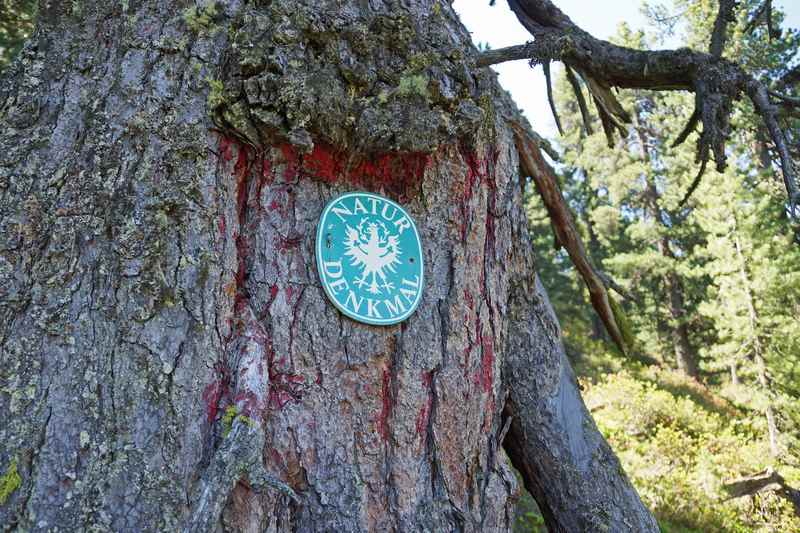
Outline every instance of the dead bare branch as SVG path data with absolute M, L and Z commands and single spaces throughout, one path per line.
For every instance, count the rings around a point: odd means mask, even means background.
M 604 276 L 595 268 L 589 258 L 575 224 L 571 213 L 562 195 L 553 169 L 545 162 L 535 140 L 527 134 L 526 130 L 518 124 L 510 122 L 519 155 L 521 170 L 532 178 L 539 194 L 550 216 L 551 224 L 558 243 L 564 247 L 589 290 L 591 302 L 604 324 L 611 337 L 622 352 L 626 354 L 628 347 L 624 339 L 623 333 L 615 317 Z
M 771 41 L 772 38 L 778 38 L 780 35 L 780 31 L 776 30 L 773 25 L 772 8 L 772 0 L 766 0 L 766 13 L 768 33 L 768 37 Z
M 594 102 L 600 118 L 601 122 L 607 141 L 607 146 L 613 149 L 615 144 L 614 135 L 614 126 L 612 121 L 595 96 L 592 96 Z
M 700 115 L 696 107 L 684 128 L 672 144 L 671 146 L 674 148 L 678 146 L 684 142 L 688 137 L 696 128 L 699 122 Z
M 542 52 L 541 48 L 534 42 L 529 42 L 522 45 L 516 45 L 502 48 L 487 50 L 479 53 L 475 60 L 476 67 L 483 67 L 510 61 L 526 59 L 524 60 L 529 60 L 540 57 Z
M 766 86 L 752 79 L 747 88 L 747 92 L 757 111 L 761 116 L 766 125 L 780 158 L 783 171 L 784 184 L 789 197 L 789 211 L 791 216 L 796 217 L 796 208 L 800 200 L 800 193 L 797 187 L 792 160 L 785 136 L 778 123 L 774 107 L 770 103 Z
M 631 123 L 631 119 L 630 115 L 622 106 L 607 84 L 600 80 L 598 80 L 581 72 L 581 76 L 584 78 L 591 93 L 603 108 L 614 125 L 619 128 L 623 137 L 628 133 L 624 125 Z
M 585 131 L 587 135 L 593 135 L 593 129 L 591 125 L 591 119 L 583 92 L 579 81 L 571 68 L 567 64 L 565 67 L 566 77 L 572 88 L 580 110 Z
M 736 0 L 719 0 L 719 5 L 718 14 L 716 18 L 713 31 L 709 49 L 709 53 L 713 56 L 718 58 L 722 56 L 727 36 L 727 25 L 735 20 L 734 15 L 734 9 L 736 6 Z
M 780 474 L 770 468 L 763 471 L 729 482 L 723 485 L 724 489 L 729 493 L 729 499 L 731 499 L 768 492 L 773 492 L 792 503 L 796 515 L 800 517 L 800 490 L 794 488 L 788 485 Z
M 614 281 L 614 279 L 604 272 L 598 270 L 597 274 L 601 279 L 606 287 L 611 289 L 621 296 L 626 300 L 634 301 L 635 299 L 631 293 Z
M 773 97 L 784 102 L 793 106 L 800 106 L 800 98 L 782 94 L 772 90 L 768 90 L 768 94 Z
M 702 160 L 700 164 L 699 170 L 683 197 L 680 201 L 678 205 L 679 208 L 683 207 L 689 199 L 699 185 L 702 178 L 705 172 L 707 164 L 707 160 Z
M 687 49 L 646 51 L 627 48 L 594 38 L 575 24 L 549 0 L 508 0 L 508 4 L 520 22 L 534 37 L 534 43 L 492 51 L 479 55 L 476 61 L 479 66 L 511 59 L 559 60 L 580 74 L 586 82 L 598 110 L 609 144 L 612 148 L 615 128 L 625 135 L 626 114 L 610 91 L 610 87 L 657 90 L 687 90 L 695 93 L 697 113 L 703 128 L 697 144 L 698 162 L 708 162 L 713 155 L 718 170 L 724 170 L 726 163 L 725 145 L 730 132 L 730 118 L 733 102 L 747 93 L 765 123 L 780 156 L 780 164 L 792 214 L 800 198 L 785 136 L 778 125 L 776 115 L 764 86 L 735 63 L 719 56 L 724 45 L 726 24 L 733 16 L 733 0 L 722 0 L 709 53 Z M 768 2 L 763 7 L 765 14 L 772 9 Z
M 553 95 L 550 67 L 550 60 L 545 60 L 541 62 L 546 82 L 546 88 L 548 101 L 558 130 L 560 135 L 564 136 L 564 133 L 556 107 Z
M 749 33 L 754 29 L 764 15 L 768 5 L 770 5 L 770 11 L 771 9 L 771 0 L 767 0 L 763 3 L 762 3 L 753 15 L 748 23 L 745 27 L 744 31 Z

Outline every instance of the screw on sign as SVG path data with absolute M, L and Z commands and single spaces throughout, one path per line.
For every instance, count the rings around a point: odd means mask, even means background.
M 339 196 L 327 204 L 321 215 L 317 231 L 316 248 L 317 264 L 322 284 L 329 299 L 345 315 L 358 321 L 374 325 L 390 325 L 404 321 L 412 314 L 421 300 L 423 283 L 424 269 L 420 236 L 412 218 L 399 204 L 376 194 L 352 191 Z

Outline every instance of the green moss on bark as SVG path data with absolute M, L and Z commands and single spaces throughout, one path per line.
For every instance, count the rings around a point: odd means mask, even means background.
M 13 459 L 6 471 L 0 479 L 0 505 L 4 504 L 7 500 L 20 486 L 22 481 L 17 469 L 17 460 Z
M 243 414 L 239 414 L 238 409 L 234 406 L 227 407 L 221 420 L 223 428 L 223 436 L 227 437 L 233 427 L 234 422 L 238 420 L 251 427 L 255 426 L 255 421 L 251 418 Z
M 417 75 L 402 77 L 397 89 L 397 95 L 406 97 L 414 95 L 418 95 L 428 101 L 430 96 L 428 90 L 428 79 L 425 75 L 419 74 Z

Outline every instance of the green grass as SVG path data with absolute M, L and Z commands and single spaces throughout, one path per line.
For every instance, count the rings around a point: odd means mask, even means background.
M 581 347 L 572 346 L 571 352 L 583 354 L 575 365 L 583 391 L 583 397 L 599 428 L 619 457 L 626 472 L 645 503 L 654 513 L 663 532 L 674 533 L 707 532 L 800 531 L 800 521 L 786 501 L 772 494 L 728 500 L 722 484 L 745 475 L 753 474 L 769 466 L 776 468 L 792 486 L 800 486 L 800 472 L 794 459 L 776 463 L 771 459 L 761 413 L 740 406 L 724 396 L 729 391 L 705 386 L 673 370 L 624 358 L 602 343 L 585 340 Z M 526 501 L 531 496 L 524 494 L 514 530 L 519 533 L 544 531 L 534 505 Z

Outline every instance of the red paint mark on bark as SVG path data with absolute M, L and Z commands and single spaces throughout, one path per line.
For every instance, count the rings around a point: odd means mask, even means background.
M 234 174 L 237 180 L 237 213 L 239 217 L 240 227 L 244 222 L 249 195 L 248 184 L 248 151 L 247 147 L 243 145 L 239 145 L 238 150 L 238 156 L 234 168 Z
M 223 159 L 227 162 L 232 160 L 234 147 L 237 155 L 233 171 L 236 181 L 236 199 L 238 228 L 234 235 L 237 252 L 237 271 L 235 275 L 236 287 L 236 295 L 234 301 L 234 313 L 238 313 L 246 302 L 248 298 L 245 287 L 246 277 L 246 262 L 249 251 L 249 246 L 243 230 L 246 223 L 246 215 L 249 196 L 249 182 L 248 177 L 250 156 L 248 147 L 236 141 L 223 136 L 220 141 L 220 150 L 223 155 Z
M 226 163 L 232 161 L 236 152 L 236 160 L 233 170 L 233 175 L 236 180 L 236 203 L 238 228 L 233 235 L 237 251 L 237 270 L 234 277 L 236 286 L 236 294 L 234 300 L 234 315 L 239 311 L 247 300 L 245 288 L 246 266 L 246 261 L 249 251 L 248 243 L 244 235 L 243 229 L 246 222 L 246 214 L 249 197 L 249 182 L 248 178 L 250 159 L 250 151 L 248 147 L 231 138 L 222 136 L 219 141 L 219 151 L 221 159 Z M 219 221 L 219 230 L 223 235 L 226 230 L 227 222 L 223 214 Z
M 462 241 L 466 241 L 469 223 L 469 205 L 474 195 L 476 189 L 484 179 L 486 166 L 484 161 L 480 160 L 477 156 L 474 151 L 462 145 L 458 147 L 463 159 L 467 165 L 467 171 L 464 179 L 464 183 L 461 206 L 462 214 L 461 231 Z
M 286 379 L 289 383 L 296 384 L 304 384 L 305 380 L 304 376 L 298 375 L 294 374 L 296 375 L 287 375 Z
M 303 158 L 303 171 L 328 183 L 333 183 L 341 179 L 344 173 L 344 169 L 341 162 L 341 157 L 330 147 L 322 143 L 316 143 L 311 153 Z
M 236 288 L 236 294 L 234 304 L 234 311 L 238 312 L 242 310 L 242 306 L 247 302 L 248 298 L 246 290 L 246 261 L 249 250 L 248 244 L 246 240 L 243 236 L 237 234 L 235 237 L 238 264 L 235 276 Z
M 222 136 L 219 142 L 219 150 L 220 156 L 224 162 L 228 162 L 232 160 L 233 156 L 233 152 L 232 147 L 236 142 L 228 137 Z
M 275 237 L 275 247 L 280 253 L 284 254 L 291 249 L 299 247 L 303 239 L 303 235 L 293 235 L 285 237 L 278 233 Z
M 433 394 L 431 389 L 432 377 L 432 372 L 428 371 L 429 372 L 422 372 L 421 377 L 422 384 L 427 392 L 427 398 L 416 418 L 416 430 L 418 435 L 422 435 L 426 432 L 433 401 Z
M 287 371 L 284 357 L 277 359 L 270 343 L 268 350 L 266 351 L 268 359 L 269 391 L 268 407 L 274 410 L 278 410 L 282 408 L 291 401 L 300 401 L 306 382 L 304 376 L 292 373 Z
M 381 395 L 382 403 L 381 411 L 377 421 L 378 431 L 384 441 L 387 441 L 389 437 L 389 419 L 391 415 L 392 409 L 391 371 L 390 367 L 386 365 L 383 370 Z
M 269 401 L 269 407 L 272 409 L 281 409 L 293 399 L 292 395 L 288 391 L 271 388 L 270 392 Z
M 255 199 L 258 206 L 261 206 L 261 199 L 264 185 L 273 181 L 274 177 L 272 171 L 271 162 L 266 155 L 260 155 L 261 163 L 261 173 L 257 183 Z
M 285 462 L 280 453 L 274 448 L 272 448 L 271 451 L 271 456 L 273 463 L 277 466 L 279 466 L 283 467 L 285 463 Z
M 298 174 L 319 179 L 327 183 L 346 183 L 362 187 L 368 190 L 381 191 L 396 198 L 408 198 L 418 191 L 425 171 L 430 163 L 430 155 L 421 153 L 399 152 L 377 154 L 362 157 L 341 151 L 324 142 L 316 142 L 311 153 L 299 157 L 295 148 L 285 144 L 280 146 L 287 166 L 284 176 L 287 181 L 294 180 Z
M 279 291 L 279 288 L 277 284 L 273 284 L 270 289 L 270 298 L 271 298 L 270 302 L 274 301 Z
M 261 161 L 261 170 L 262 184 L 271 182 L 274 178 L 271 160 L 267 156 L 262 156 Z
M 361 162 L 350 173 L 350 180 L 374 190 L 382 190 L 397 198 L 408 198 L 419 190 L 424 173 L 430 162 L 430 156 L 426 154 L 410 153 L 387 153 Z
M 271 366 L 270 371 L 270 380 L 269 407 L 272 409 L 281 409 L 287 404 L 292 401 L 298 402 L 302 398 L 302 394 L 305 384 L 305 377 L 300 375 L 277 372 Z
M 218 380 L 207 385 L 204 389 L 202 396 L 204 402 L 206 406 L 207 418 L 209 423 L 213 422 L 216 417 L 219 407 L 219 401 L 222 395 L 223 388 L 221 382 Z
M 493 386 L 493 368 L 495 358 L 493 348 L 493 340 L 489 337 L 483 337 L 483 351 L 481 363 L 481 382 L 484 392 L 491 393 Z
M 253 418 L 260 415 L 262 410 L 260 404 L 258 396 L 253 391 L 241 391 L 234 397 L 234 404 L 236 404 L 238 412 L 246 416 Z
M 284 170 L 283 177 L 284 181 L 289 182 L 293 182 L 297 178 L 299 167 L 299 156 L 297 150 L 291 145 L 286 143 L 279 146 L 283 156 L 284 162 L 286 166 Z
M 217 363 L 215 367 L 217 378 L 203 389 L 202 398 L 206 407 L 207 419 L 211 424 L 216 418 L 221 409 L 225 408 L 228 402 L 228 398 L 230 393 L 230 371 L 222 363 Z

